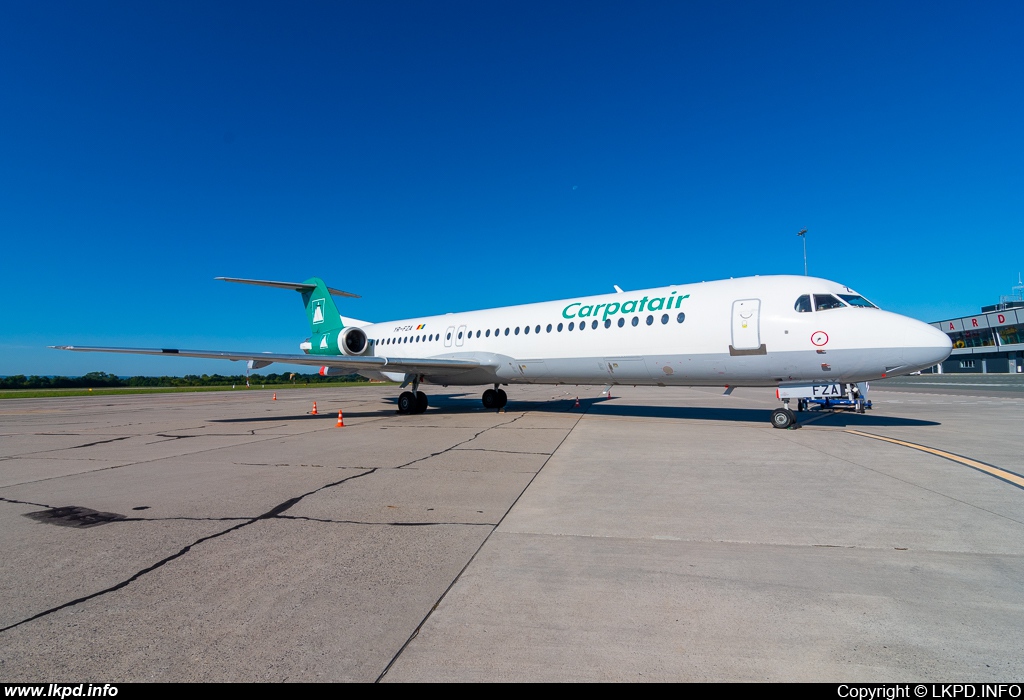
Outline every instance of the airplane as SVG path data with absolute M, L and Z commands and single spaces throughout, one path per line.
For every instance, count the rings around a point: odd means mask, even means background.
M 423 414 L 429 403 L 421 385 L 464 386 L 492 385 L 481 396 L 485 409 L 503 408 L 508 398 L 501 386 L 528 384 L 700 386 L 751 387 L 775 386 L 783 405 L 771 414 L 771 425 L 782 430 L 798 422 L 789 399 L 802 411 L 811 397 L 846 396 L 863 413 L 868 381 L 919 371 L 944 361 L 952 350 L 949 336 L 928 324 L 881 309 L 847 286 L 812 276 L 754 276 L 625 292 L 616 285 L 614 293 L 490 309 L 373 323 L 341 316 L 333 298 L 358 296 L 331 288 L 316 276 L 300 283 L 221 277 L 222 281 L 292 290 L 300 292 L 312 333 L 300 346 L 302 354 L 139 348 L 50 346 L 61 350 L 223 359 L 247 362 L 250 369 L 260 369 L 274 362 L 318 366 L 321 375 L 359 374 L 367 378 L 402 382 L 397 411 L 401 414 Z

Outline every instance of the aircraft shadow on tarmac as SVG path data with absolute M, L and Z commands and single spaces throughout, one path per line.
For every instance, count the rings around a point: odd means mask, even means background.
M 594 415 L 609 415 L 629 417 L 656 418 L 670 418 L 684 420 L 701 420 L 710 421 L 768 423 L 771 415 L 772 409 L 688 407 L 654 406 L 619 404 L 605 400 L 597 400 L 590 411 Z M 839 411 L 825 413 L 821 412 L 797 413 L 798 423 L 815 418 L 813 425 L 833 427 L 912 427 L 935 426 L 940 424 L 933 421 Z M 587 405 L 581 399 L 581 410 Z
M 605 398 L 580 398 L 579 408 L 575 408 L 576 399 L 567 397 L 543 401 L 519 401 L 510 399 L 505 412 L 530 412 L 553 413 L 587 412 L 593 415 L 603 415 L 642 418 L 659 418 L 732 422 L 768 423 L 772 412 L 768 409 L 656 406 L 624 404 Z M 814 411 L 797 414 L 799 423 L 815 418 L 813 425 L 825 427 L 920 427 L 941 425 L 934 421 L 840 411 L 826 413 Z M 455 394 L 430 394 L 430 407 L 424 416 L 429 417 L 431 413 L 440 409 L 446 414 L 469 414 L 485 412 L 476 394 L 459 393 Z M 325 407 L 315 416 L 308 414 L 264 416 L 212 420 L 215 423 L 279 422 L 289 420 L 337 420 L 336 403 L 331 400 L 321 400 Z M 376 418 L 393 415 L 397 412 L 397 396 L 382 399 L 389 406 L 376 410 L 343 410 L 346 418 Z

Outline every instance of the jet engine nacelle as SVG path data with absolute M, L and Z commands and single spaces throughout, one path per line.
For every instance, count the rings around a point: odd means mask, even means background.
M 364 331 L 357 327 L 348 327 L 342 329 L 315 335 L 303 342 L 300 347 L 306 354 L 323 355 L 334 355 L 339 354 L 349 356 L 365 355 L 369 349 L 369 341 Z
M 345 355 L 362 355 L 367 351 L 369 344 L 366 334 L 362 329 L 355 327 L 349 327 L 344 329 L 339 333 L 338 340 L 338 346 L 340 351 Z

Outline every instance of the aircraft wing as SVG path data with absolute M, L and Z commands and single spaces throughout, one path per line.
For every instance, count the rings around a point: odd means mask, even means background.
M 253 361 L 264 366 L 273 362 L 321 367 L 332 367 L 350 369 L 354 372 L 364 370 L 384 372 L 402 372 L 414 374 L 432 373 L 442 369 L 446 372 L 469 371 L 485 365 L 473 360 L 437 358 L 392 358 L 376 356 L 351 356 L 263 353 L 157 348 L 129 348 L 78 346 L 49 346 L 54 349 L 73 351 L 171 356 L 239 361 Z

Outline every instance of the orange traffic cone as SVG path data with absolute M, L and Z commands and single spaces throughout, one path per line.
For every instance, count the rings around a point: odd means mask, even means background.
M 318 415 L 316 402 L 314 400 L 311 415 Z
M 579 399 L 577 396 L 575 403 L 574 408 L 580 408 L 580 404 Z
M 277 400 L 276 395 L 276 391 L 273 395 L 272 400 L 275 401 Z
M 340 428 L 344 426 L 342 410 L 340 409 L 339 409 L 337 422 L 336 427 Z

